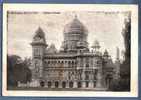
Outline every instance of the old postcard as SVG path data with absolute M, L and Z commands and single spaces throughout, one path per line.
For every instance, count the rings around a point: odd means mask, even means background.
M 3 63 L 2 70 L 3 68 L 2 92 L 4 96 L 51 96 L 96 97 L 134 97 L 138 96 L 138 5 L 123 5 L 85 4 L 79 4 L 75 5 L 71 4 L 4 4 L 3 13 Z

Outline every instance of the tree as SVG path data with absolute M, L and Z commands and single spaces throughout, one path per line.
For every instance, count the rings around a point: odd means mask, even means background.
M 109 90 L 114 91 L 130 91 L 130 48 L 131 42 L 130 44 L 131 39 L 130 34 L 131 36 L 131 21 L 130 16 L 126 19 L 125 20 L 125 28 L 123 30 L 122 34 L 124 39 L 125 51 L 124 55 L 125 59 L 124 60 L 120 65 L 120 79 L 113 79 L 111 83 L 110 84 Z
M 131 42 L 130 44 L 131 40 L 131 19 L 129 16 L 129 18 L 125 20 L 125 30 L 124 28 L 123 33 L 125 48 L 125 54 L 124 55 L 125 59 L 121 65 L 120 68 L 120 78 L 121 76 L 120 81 L 120 85 L 122 90 L 129 91 L 130 89 L 130 50 Z
M 11 55 L 7 57 L 7 83 L 8 87 L 16 87 L 18 84 L 18 82 L 25 83 L 30 82 L 32 74 L 31 76 L 31 72 L 29 68 L 30 64 L 30 61 L 32 61 L 27 59 L 27 58 L 23 60 L 21 59 L 22 58 L 16 55 Z
M 16 55 L 11 55 L 13 56 L 7 56 L 7 85 L 10 86 L 17 86 L 17 82 L 15 81 L 16 77 L 14 74 L 14 66 L 18 63 L 21 58 L 20 57 Z

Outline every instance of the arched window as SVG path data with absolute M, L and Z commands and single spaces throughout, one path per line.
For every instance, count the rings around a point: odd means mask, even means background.
M 77 63 L 77 61 L 75 61 L 75 66 Z
M 89 66 L 89 64 L 86 64 L 86 68 L 90 67 Z
M 89 80 L 89 74 L 87 72 L 85 75 L 85 79 L 88 80 Z
M 95 75 L 97 75 L 98 71 L 98 69 L 95 69 Z
M 71 61 L 68 61 L 68 65 L 70 68 L 71 64 Z
M 45 82 L 43 81 L 41 81 L 40 84 L 41 87 L 44 87 L 45 86 Z
M 72 64 L 74 64 L 74 61 L 72 61 Z
M 40 49 L 39 48 L 35 48 L 34 51 L 34 55 L 36 56 L 40 56 Z
M 71 64 L 71 61 L 68 61 L 68 64 Z
M 97 76 L 95 74 L 94 76 L 94 80 L 97 80 Z

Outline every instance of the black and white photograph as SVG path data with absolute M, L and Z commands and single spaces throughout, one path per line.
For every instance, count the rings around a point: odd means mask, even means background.
M 115 6 L 107 7 L 109 6 L 87 5 L 89 6 L 84 5 L 84 7 L 80 5 L 61 5 L 56 7 L 56 8 L 52 5 L 47 6 L 43 5 L 43 10 L 41 4 L 40 9 L 36 9 L 29 6 L 24 7 L 19 5 L 13 9 L 8 8 L 5 10 L 4 21 L 4 26 L 5 33 L 4 37 L 5 41 L 3 45 L 5 49 L 3 51 L 4 58 L 3 63 L 3 90 L 6 91 L 8 92 L 3 94 L 12 96 L 12 91 L 17 91 L 13 95 L 20 95 L 19 93 L 23 91 L 26 96 L 26 92 L 32 95 L 32 91 L 34 91 L 36 95 L 41 95 L 47 96 L 58 95 L 62 92 L 61 96 L 66 94 L 70 96 L 71 94 L 75 96 L 86 96 L 90 92 L 91 96 L 97 96 L 93 94 L 98 92 L 98 96 L 106 93 L 113 94 L 111 93 L 116 93 L 115 96 L 124 96 L 124 92 L 128 94 L 129 93 L 133 93 L 133 95 L 137 95 L 137 89 L 138 85 L 137 83 L 138 79 L 137 68 L 138 68 L 137 64 L 138 62 L 136 57 L 138 56 L 137 51 L 137 21 L 137 11 L 136 6 Z

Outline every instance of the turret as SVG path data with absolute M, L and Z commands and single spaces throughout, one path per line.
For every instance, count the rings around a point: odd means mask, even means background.
M 107 50 L 105 49 L 103 56 L 104 59 L 107 60 L 109 59 L 109 54 Z
M 52 43 L 47 50 L 47 53 L 53 54 L 57 53 L 57 50 L 54 44 Z
M 99 52 L 100 46 L 99 42 L 96 40 L 92 43 L 94 44 L 90 47 L 92 47 L 92 52 Z

